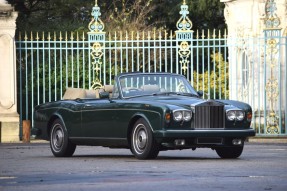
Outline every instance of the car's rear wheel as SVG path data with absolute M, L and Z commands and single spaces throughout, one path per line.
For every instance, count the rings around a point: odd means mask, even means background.
M 52 127 L 52 128 L 50 136 L 50 144 L 51 150 L 54 156 L 59 157 L 68 157 L 72 156 L 76 148 L 76 145 L 70 142 L 68 138 L 68 134 L 66 129 L 63 124 L 61 120 L 57 119 L 53 122 Z
M 242 154 L 244 146 L 243 145 L 241 146 L 225 147 L 215 148 L 217 149 L 215 149 L 218 155 L 222 158 L 229 158 L 229 159 L 241 157 L 239 156 Z
M 139 119 L 134 125 L 131 136 L 131 150 L 137 159 L 153 159 L 157 157 L 159 152 L 159 148 L 158 144 L 153 137 L 153 136 L 150 125 L 143 119 Z

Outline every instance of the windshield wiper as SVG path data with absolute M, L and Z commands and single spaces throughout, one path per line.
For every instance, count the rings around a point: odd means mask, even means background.
M 198 95 L 191 93 L 179 93 L 178 95 L 186 96 L 193 97 L 200 97 Z
M 166 95 L 173 94 L 178 95 L 177 92 L 159 92 L 151 94 L 155 96 L 162 95 Z
M 191 93 L 176 92 L 158 92 L 160 93 L 156 93 L 152 94 L 155 96 L 162 95 L 178 95 L 185 96 L 194 97 L 198 97 L 198 95 Z

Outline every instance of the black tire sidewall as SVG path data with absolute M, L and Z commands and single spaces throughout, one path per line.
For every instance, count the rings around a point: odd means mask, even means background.
M 53 122 L 52 127 L 50 134 L 50 147 L 52 152 L 54 156 L 59 157 L 65 157 L 70 155 L 69 152 L 69 145 L 68 134 L 66 129 L 64 125 L 60 119 L 57 119 Z M 63 139 L 64 142 L 61 148 L 58 150 L 55 149 L 52 142 L 53 136 L 54 132 L 55 134 L 55 129 L 56 127 L 60 127 L 63 133 L 64 138 Z
M 131 135 L 131 150 L 135 157 L 139 159 L 149 159 L 156 158 L 156 155 L 157 157 L 159 151 L 156 143 L 153 137 L 153 134 L 150 126 L 145 120 L 141 118 L 134 124 L 133 129 Z M 137 130 L 137 126 L 142 125 L 143 128 L 144 127 L 147 137 L 147 144 L 143 152 L 142 153 L 138 153 L 135 148 L 134 137 L 135 131 Z
M 240 157 L 243 151 L 244 145 L 240 146 L 223 147 L 217 148 L 216 151 L 219 156 L 220 157 L 224 159 L 234 159 Z

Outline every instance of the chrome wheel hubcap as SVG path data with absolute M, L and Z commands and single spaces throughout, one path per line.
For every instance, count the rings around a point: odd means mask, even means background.
M 138 153 L 143 153 L 147 145 L 148 139 L 147 133 L 145 128 L 144 125 L 140 124 L 136 127 L 136 130 L 134 131 L 133 140 L 135 151 Z
M 64 133 L 62 129 L 59 125 L 56 125 L 54 128 L 52 138 L 52 144 L 54 148 L 55 151 L 59 151 L 62 147 L 64 143 Z

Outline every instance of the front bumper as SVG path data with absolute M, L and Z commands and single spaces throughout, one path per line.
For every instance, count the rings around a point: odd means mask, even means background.
M 240 137 L 244 138 L 252 136 L 255 136 L 255 130 L 251 128 L 247 129 L 209 129 L 181 130 L 163 130 L 155 131 L 154 134 L 155 138 L 174 138 L 181 139 L 179 138 L 185 139 L 189 138 L 206 137 L 220 137 L 224 138 L 233 137 Z
M 255 136 L 255 131 L 252 128 L 248 129 L 220 129 L 188 130 L 162 130 L 154 132 L 155 140 L 162 145 L 164 151 L 164 148 L 183 149 L 189 148 L 206 147 L 210 148 L 225 147 L 243 146 L 245 141 L 246 137 Z M 240 141 L 240 144 L 235 142 Z
M 31 134 L 34 138 L 35 136 L 35 139 L 49 140 L 49 138 L 47 134 L 46 133 L 42 133 L 44 132 L 39 128 L 33 127 L 31 130 Z
M 31 130 L 31 135 L 38 137 L 40 134 L 41 136 L 41 130 L 38 128 L 33 127 Z

